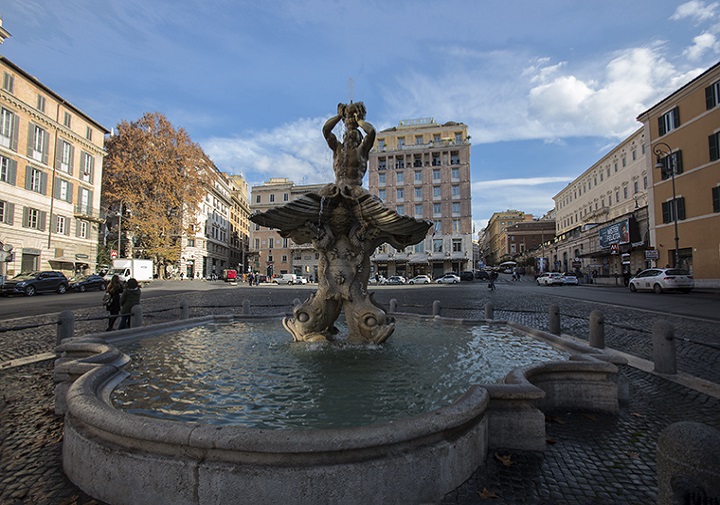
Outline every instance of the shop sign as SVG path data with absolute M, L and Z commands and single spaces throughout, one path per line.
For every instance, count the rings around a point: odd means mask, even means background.
M 599 240 L 601 248 L 606 248 L 615 245 L 629 243 L 630 241 L 630 233 L 629 218 L 600 229 L 599 232 Z
M 658 260 L 659 258 L 659 251 L 657 250 L 645 250 L 644 252 L 646 261 L 647 260 Z

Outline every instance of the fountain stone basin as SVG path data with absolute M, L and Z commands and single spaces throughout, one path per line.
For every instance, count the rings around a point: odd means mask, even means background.
M 585 409 L 589 397 L 602 411 L 617 411 L 616 368 L 604 353 L 570 342 L 554 342 L 573 353 L 573 360 L 529 366 L 507 375 L 500 385 L 472 386 L 453 403 L 432 411 L 379 424 L 349 428 L 306 430 L 267 430 L 150 418 L 126 413 L 111 406 L 110 393 L 126 377 L 125 360 L 97 335 L 64 341 L 58 350 L 63 353 L 55 372 L 58 389 L 58 410 L 65 413 L 63 464 L 67 476 L 89 495 L 113 505 L 170 503 L 177 504 L 283 503 L 313 504 L 418 503 L 434 501 L 461 484 L 483 463 L 489 450 L 495 447 L 540 450 L 545 446 L 544 417 L 536 404 L 572 406 L 575 401 Z M 228 318 L 205 318 L 200 322 L 191 320 L 115 332 L 112 342 Z M 541 387 L 534 386 L 525 376 L 536 379 Z

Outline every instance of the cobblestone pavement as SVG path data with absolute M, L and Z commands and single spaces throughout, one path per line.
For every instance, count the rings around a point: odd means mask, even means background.
M 640 370 L 626 366 L 621 369 L 630 381 L 630 400 L 617 416 L 577 412 L 547 412 L 548 445 L 545 453 L 498 451 L 464 484 L 441 500 L 442 505 L 461 505 L 482 503 L 544 505 L 577 504 L 617 505 L 654 503 L 656 498 L 655 465 L 655 444 L 661 429 L 678 420 L 695 420 L 720 429 L 720 401 Z M 53 414 L 52 361 L 42 362 L 0 370 L 0 504 L 90 505 L 99 503 L 75 487 L 65 476 L 61 467 L 62 420 Z M 556 304 L 561 307 L 563 332 L 583 338 L 588 334 L 587 318 L 596 305 L 545 294 L 528 299 L 502 290 L 502 286 L 494 293 L 462 286 L 462 297 L 455 288 L 427 291 L 377 290 L 376 299 L 385 304 L 396 297 L 401 312 L 429 312 L 433 299 L 441 299 L 444 316 L 482 318 L 484 304 L 490 300 L 495 306 L 495 319 L 507 319 L 546 330 L 548 306 Z M 180 303 L 185 298 L 191 307 L 191 315 L 239 313 L 242 299 L 252 295 L 253 313 L 285 314 L 294 298 L 305 298 L 307 290 L 265 288 L 207 291 L 149 299 L 143 303 L 146 325 L 178 318 Z M 651 340 L 649 329 L 657 316 L 615 307 L 605 310 L 606 345 L 647 359 L 651 358 Z M 0 328 L 49 323 L 45 326 L 0 333 L 0 362 L 50 351 L 55 347 L 56 315 L 0 322 Z M 720 384 L 720 349 L 678 341 L 678 369 Z M 720 331 L 712 324 L 696 320 L 674 318 L 676 337 L 716 344 L 720 341 Z M 102 331 L 105 322 L 102 308 L 76 310 L 76 335 Z M 510 456 L 510 467 L 502 463 L 498 456 Z

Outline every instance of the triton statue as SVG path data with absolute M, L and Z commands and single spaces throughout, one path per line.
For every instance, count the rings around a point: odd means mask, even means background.
M 284 319 L 283 324 L 296 341 L 316 341 L 333 340 L 338 331 L 334 324 L 343 308 L 349 330 L 348 343 L 383 343 L 394 332 L 394 318 L 388 316 L 367 291 L 370 269 L 370 256 L 377 247 L 386 242 L 399 250 L 423 240 L 433 222 L 400 215 L 386 208 L 381 201 L 363 188 L 362 183 L 367 168 L 368 156 L 377 135 L 372 125 L 365 121 L 366 109 L 362 102 L 338 105 L 337 114 L 328 120 L 323 127 L 323 134 L 332 153 L 336 183 L 326 185 L 317 193 L 309 193 L 283 206 L 251 215 L 250 220 L 262 226 L 278 229 L 279 234 L 299 244 L 311 243 L 318 253 L 318 290 L 304 302 L 294 307 L 293 316 Z M 342 120 L 346 130 L 341 143 L 331 131 Z

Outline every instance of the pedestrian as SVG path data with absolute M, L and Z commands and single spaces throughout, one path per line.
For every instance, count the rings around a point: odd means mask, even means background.
M 120 301 L 121 295 L 123 291 L 123 287 L 118 275 L 113 275 L 110 282 L 107 286 L 105 295 L 103 299 L 106 309 L 111 314 L 108 318 L 108 325 L 106 331 L 110 331 L 114 330 L 114 325 L 120 311 L 121 306 Z
M 249 286 L 252 286 L 254 282 L 254 276 L 251 272 L 247 277 L 248 282 Z
M 121 317 L 119 329 L 124 329 L 129 327 L 130 316 L 132 308 L 140 303 L 141 292 L 137 279 L 131 278 L 127 282 L 126 287 L 123 291 L 120 297 L 120 311 Z
M 495 282 L 498 277 L 498 275 L 496 271 L 491 271 L 489 275 L 489 281 L 488 288 L 491 290 L 495 290 Z
M 627 287 L 629 284 L 629 280 L 630 282 L 631 275 L 628 269 L 625 269 L 623 272 L 623 277 L 624 285 Z

